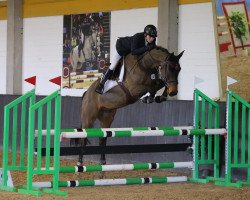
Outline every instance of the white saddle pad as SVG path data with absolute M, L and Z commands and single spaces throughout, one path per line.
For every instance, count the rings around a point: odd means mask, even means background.
M 103 93 L 105 93 L 117 85 L 118 85 L 117 81 L 115 80 L 107 80 L 104 86 L 104 90 Z M 120 73 L 118 80 L 118 82 L 122 82 L 124 77 L 124 65 L 122 65 Z

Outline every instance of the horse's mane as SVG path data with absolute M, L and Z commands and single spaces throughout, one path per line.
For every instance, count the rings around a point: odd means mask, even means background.
M 161 50 L 166 53 L 170 54 L 168 50 L 165 48 L 160 46 L 156 46 L 155 49 L 160 50 Z

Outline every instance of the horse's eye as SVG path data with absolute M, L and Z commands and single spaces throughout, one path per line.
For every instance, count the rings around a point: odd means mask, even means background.
M 176 70 L 180 69 L 179 68 L 179 65 L 177 64 L 172 64 L 170 65 L 171 69 Z
M 177 63 L 175 66 L 175 70 L 180 71 L 180 67 Z

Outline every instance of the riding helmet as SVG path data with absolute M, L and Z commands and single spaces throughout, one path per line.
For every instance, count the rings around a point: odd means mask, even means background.
M 155 26 L 150 24 L 151 25 L 147 25 L 144 29 L 144 34 L 148 35 L 152 37 L 157 37 L 157 30 Z

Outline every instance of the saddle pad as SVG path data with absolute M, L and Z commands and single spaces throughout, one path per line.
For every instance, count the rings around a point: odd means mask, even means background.
M 105 93 L 117 85 L 118 85 L 117 81 L 115 80 L 107 80 L 104 86 L 104 89 L 103 93 Z M 118 80 L 118 82 L 122 82 L 124 77 L 124 63 L 121 68 Z

